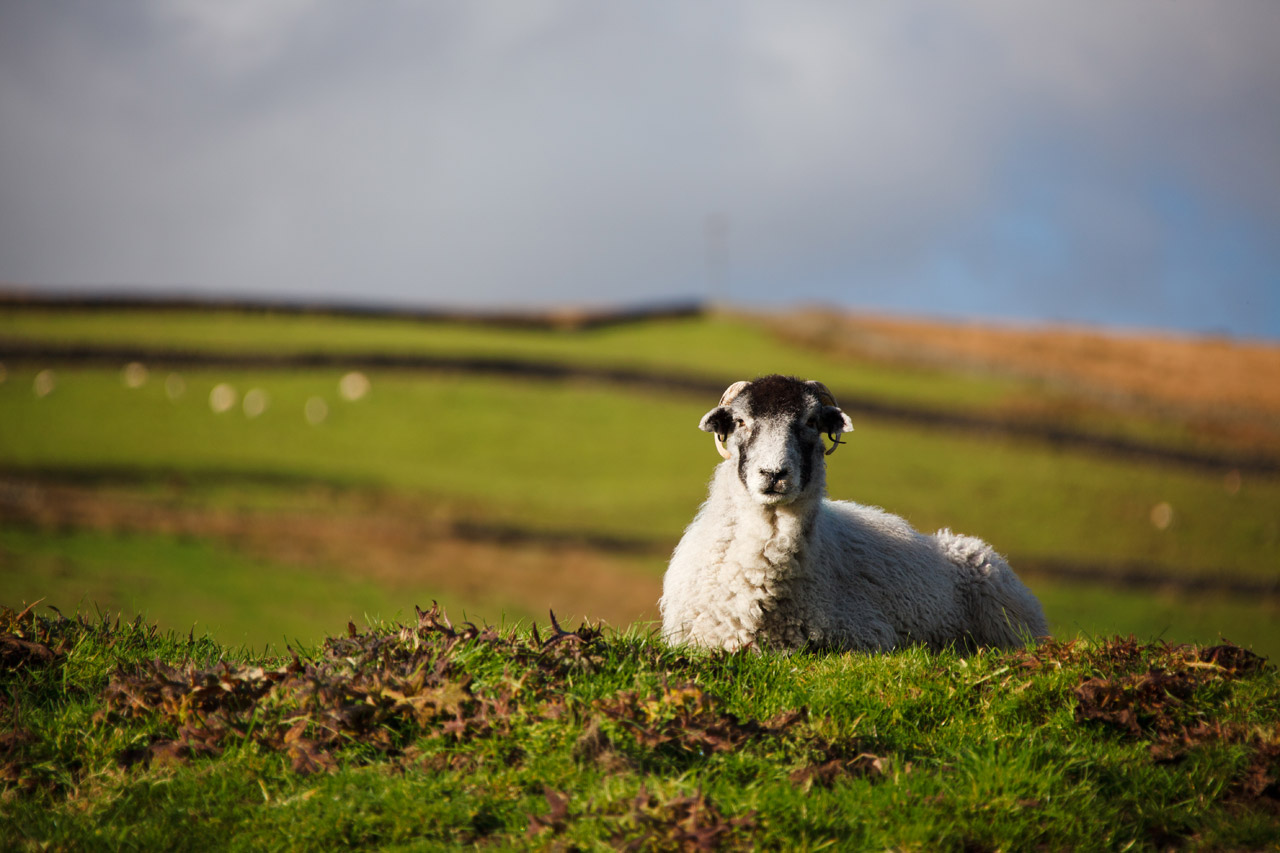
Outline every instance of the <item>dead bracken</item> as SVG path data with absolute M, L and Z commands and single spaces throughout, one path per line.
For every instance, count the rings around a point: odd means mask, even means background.
M 672 749 L 678 752 L 698 754 L 733 751 L 755 737 L 781 734 L 807 718 L 805 710 L 784 712 L 766 723 L 742 719 L 724 709 L 721 701 L 694 683 L 665 688 L 659 696 L 651 697 L 635 691 L 623 691 L 610 700 L 597 703 L 597 709 L 614 721 L 645 749 Z
M 571 811 L 571 795 L 548 788 L 544 790 L 549 812 L 530 817 L 526 837 L 544 842 L 564 834 L 573 821 L 588 816 L 605 819 L 612 824 L 611 842 L 616 849 L 627 851 L 658 850 L 702 851 L 717 850 L 724 846 L 748 846 L 749 834 L 755 826 L 755 813 L 751 812 L 727 819 L 701 790 L 690 796 L 678 796 L 665 800 L 642 787 L 634 800 L 598 807 L 589 804 L 579 812 Z
M 552 633 L 544 640 L 535 628 L 528 641 L 468 623 L 456 628 L 436 605 L 428 611 L 417 610 L 417 624 L 389 634 L 360 633 L 349 623 L 347 637 L 327 639 L 320 661 L 304 662 L 293 652 L 289 663 L 273 669 L 222 663 L 211 669 L 172 666 L 158 661 L 115 673 L 103 693 L 99 722 L 142 717 L 167 725 L 172 734 L 123 751 L 119 761 L 126 766 L 157 759 L 180 760 L 220 754 L 228 739 L 240 744 L 249 739 L 269 749 L 287 753 L 298 773 L 336 770 L 335 750 L 360 744 L 383 754 L 398 752 L 411 737 L 424 736 L 466 741 L 507 730 L 510 716 L 518 710 L 512 685 L 478 693 L 472 690 L 472 680 L 453 653 L 466 644 L 496 644 L 546 677 L 592 666 L 591 644 L 599 639 L 600 630 L 586 625 L 573 632 L 563 630 L 552 616 Z

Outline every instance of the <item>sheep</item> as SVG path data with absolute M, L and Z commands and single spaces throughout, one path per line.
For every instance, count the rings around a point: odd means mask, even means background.
M 699 428 L 712 434 L 723 460 L 715 469 L 708 496 L 675 549 L 664 578 L 660 606 L 663 638 L 669 643 L 737 650 L 743 647 L 883 652 L 918 643 L 933 649 L 1012 648 L 1049 633 L 1041 605 L 999 554 L 983 541 L 944 529 L 931 536 L 917 532 L 902 518 L 877 508 L 826 498 L 826 459 L 854 427 L 824 384 L 772 375 L 729 385 L 719 404 L 701 419 Z M 824 433 L 834 444 L 824 451 Z

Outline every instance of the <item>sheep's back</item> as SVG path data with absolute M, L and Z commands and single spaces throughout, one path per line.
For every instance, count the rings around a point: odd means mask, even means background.
M 877 508 L 846 501 L 825 501 L 815 520 L 811 546 L 813 551 L 805 561 L 814 577 L 809 585 L 815 592 L 812 610 L 837 616 L 834 632 L 847 639 L 843 644 L 865 648 L 869 625 L 877 639 L 892 635 L 891 647 L 921 642 L 940 646 L 964 633 L 966 625 L 955 572 L 934 538 L 917 532 L 905 519 Z M 872 647 L 884 647 L 882 639 Z

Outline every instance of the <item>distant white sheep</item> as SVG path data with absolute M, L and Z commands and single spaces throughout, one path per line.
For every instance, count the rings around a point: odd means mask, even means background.
M 914 643 L 934 648 L 1015 647 L 1049 632 L 1041 606 L 1001 557 L 983 541 L 942 530 L 931 536 L 917 532 L 903 519 L 876 508 L 826 499 L 825 459 L 823 434 L 839 445 L 839 435 L 854 428 L 823 384 L 775 375 L 730 385 L 718 405 L 703 417 L 699 428 L 712 434 L 724 461 L 716 467 L 708 496 L 674 552 L 665 577 L 661 606 L 666 641 L 735 650 L 745 646 L 791 649 L 807 646 L 821 649 L 886 651 Z

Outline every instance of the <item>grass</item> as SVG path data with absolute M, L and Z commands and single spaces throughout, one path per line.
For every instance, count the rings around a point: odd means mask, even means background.
M 1265 787 L 1280 769 L 1280 677 L 1238 648 L 1214 651 L 1109 640 L 965 657 L 914 649 L 888 655 L 706 654 L 668 648 L 637 632 L 455 629 L 434 613 L 401 625 L 381 624 L 282 657 L 264 658 L 139 623 L 117 625 L 4 612 L 0 618 L 6 661 L 0 680 L 9 732 L 0 759 L 0 834 L 10 849 L 81 848 L 205 849 L 464 848 L 803 849 L 1260 849 L 1274 844 L 1280 830 L 1273 790 Z
M 184 373 L 186 393 L 177 403 L 167 398 L 159 377 L 141 389 L 126 389 L 113 370 L 61 369 L 56 390 L 43 400 L 29 393 L 35 368 L 16 367 L 0 390 L 0 405 L 12 415 L 0 422 L 0 461 L 11 469 L 176 473 L 378 486 L 428 495 L 435 501 L 505 523 L 656 539 L 673 543 L 701 500 L 716 457 L 695 427 L 705 402 L 587 385 L 535 383 L 389 372 L 373 375 L 374 391 L 358 404 L 340 400 L 334 373 L 202 371 Z M 883 506 L 927 530 L 948 526 L 987 538 L 1012 556 L 1055 556 L 1106 564 L 1155 563 L 1183 573 L 1217 572 L 1273 578 L 1280 551 L 1280 480 L 1247 479 L 1232 493 L 1221 476 L 1069 454 L 1029 443 L 1009 442 L 864 422 L 828 464 L 831 495 Z M 211 413 L 207 397 L 218 383 L 266 390 L 272 403 L 259 418 L 247 419 L 238 408 L 218 416 Z M 329 417 L 316 428 L 303 421 L 304 405 L 312 397 L 328 399 Z M 1152 525 L 1152 508 L 1170 503 L 1174 520 L 1165 530 Z
M 467 324 L 350 317 L 292 316 L 230 312 L 69 311 L 0 306 L 0 325 L 9 339 L 65 344 L 92 343 L 221 352 L 366 352 L 535 359 L 561 364 L 643 368 L 729 379 L 776 372 L 819 377 L 831 387 L 886 400 L 979 408 L 1016 398 L 1057 396 L 1030 381 L 831 358 L 829 354 L 783 341 L 749 319 L 723 315 L 635 323 L 576 331 L 501 328 Z
M 1044 578 L 1031 577 L 1028 583 L 1042 603 L 1049 618 L 1051 633 L 1057 637 L 1106 637 L 1121 629 L 1147 639 L 1210 645 L 1225 641 L 1240 643 L 1273 660 L 1280 660 L 1280 604 L 1273 600 L 1261 602 L 1223 594 L 1205 593 L 1189 595 L 1167 590 L 1139 590 L 1065 583 Z
M 1051 556 L 1102 564 L 1151 563 L 1179 573 L 1227 573 L 1274 579 L 1280 555 L 1280 482 L 1274 478 L 1246 478 L 1238 485 L 1218 474 L 1172 469 L 1058 451 L 1027 443 L 996 441 L 873 424 L 852 434 L 850 460 L 833 457 L 828 474 L 831 494 L 882 505 L 911 519 L 921 530 L 947 526 L 988 538 L 1012 556 Z M 1152 509 L 1164 502 L 1173 510 L 1169 525 L 1163 529 L 1152 522 Z
M 167 399 L 159 382 L 137 392 L 126 391 L 113 371 L 60 371 L 59 389 L 43 400 L 29 394 L 23 373 L 15 369 L 13 380 L 0 388 L 0 398 L 15 416 L 0 426 L 0 456 L 12 467 L 240 472 L 279 478 L 304 477 L 349 484 L 370 484 L 425 491 L 444 501 L 492 505 L 496 515 L 515 513 L 532 522 L 631 533 L 653 530 L 654 513 L 669 512 L 665 524 L 681 523 L 662 490 L 697 453 L 691 445 L 684 454 L 663 454 L 689 419 L 697 420 L 696 405 L 602 389 L 477 379 L 435 378 L 393 373 L 373 376 L 376 386 L 368 401 L 350 405 L 337 399 L 337 374 L 196 372 L 184 374 L 188 391 L 176 405 Z M 243 391 L 262 386 L 271 395 L 272 405 L 259 419 L 249 420 L 238 409 L 215 417 L 206 402 L 213 386 L 226 382 Z M 329 399 L 329 418 L 315 429 L 303 420 L 304 403 L 313 397 Z M 688 503 L 696 504 L 702 483 L 687 484 Z M 562 439 L 577 433 L 572 448 Z
M 335 569 L 263 560 L 208 540 L 144 534 L 109 534 L 77 529 L 54 536 L 24 528 L 0 526 L 0 566 L 5 566 L 1 600 L 18 604 L 43 600 L 73 615 L 78 612 L 147 617 L 176 632 L 212 633 L 227 643 L 261 650 L 302 643 L 313 644 L 324 638 L 316 626 L 403 616 L 406 600 L 439 598 L 439 590 L 393 588 Z
M 741 315 L 718 313 L 689 318 L 646 321 L 585 330 L 518 329 L 449 322 L 426 322 L 372 317 L 306 316 L 228 311 L 159 312 L 144 310 L 73 311 L 0 304 L 2 338 L 32 343 L 122 345 L 218 352 L 298 353 L 303 352 L 374 353 L 538 360 L 567 365 L 621 367 L 700 376 L 726 382 L 774 371 L 820 378 L 839 393 L 884 403 L 984 414 L 1014 420 L 1031 418 L 1051 425 L 1175 447 L 1238 451 L 1224 436 L 1192 426 L 1178 415 L 1098 395 L 1081 401 L 1078 391 L 1038 380 L 970 369 L 945 369 L 833 353 L 831 347 L 797 342 L 774 332 L 767 322 Z
M 695 424 L 711 401 L 586 383 L 548 383 L 390 371 L 373 372 L 370 396 L 350 403 L 337 394 L 340 371 L 184 370 L 179 396 L 166 392 L 169 371 L 154 370 L 141 388 L 127 388 L 118 370 L 55 366 L 56 388 L 44 398 L 31 393 L 39 363 L 9 363 L 0 384 L 0 469 L 13 481 L 80 483 L 104 501 L 151 501 L 209 515 L 304 514 L 322 524 L 326 514 L 347 512 L 332 496 L 352 494 L 414 503 L 428 520 L 438 516 L 529 531 L 567 532 L 648 542 L 654 555 L 671 547 L 696 510 L 717 457 Z M 1231 575 L 1272 582 L 1280 561 L 1280 479 L 1259 477 L 1232 478 L 1057 450 L 1031 441 L 1008 441 L 859 419 L 849 444 L 829 461 L 830 493 L 900 513 L 923 531 L 948 526 L 992 541 L 1015 565 L 1062 560 L 1119 569 L 1137 564 L 1180 576 Z M 491 593 L 460 585 L 477 567 L 452 557 L 416 582 L 410 560 L 391 581 L 354 562 L 289 559 L 245 545 L 233 535 L 175 537 L 159 528 L 116 531 L 63 517 L 39 524 L 0 500 L 0 601 L 18 603 L 46 595 L 61 607 L 143 614 L 177 630 L 207 625 L 226 641 L 279 645 L 283 637 L 316 640 L 330 625 L 366 615 L 394 618 L 407 601 L 438 598 L 487 620 L 546 612 L 520 603 L 533 583 L 493 582 Z M 649 367 L 714 376 L 778 370 L 822 378 L 834 387 L 939 408 L 990 409 L 1042 391 L 1024 382 L 850 361 L 782 342 L 745 319 L 716 316 L 571 332 L 516 330 L 389 320 L 206 313 L 40 311 L 2 307 L 5 338 L 70 342 L 109 342 L 219 350 L 420 352 L 536 358 L 571 363 Z M 1032 579 L 1057 632 L 1208 641 L 1221 634 L 1270 654 L 1280 653 L 1274 598 L 1258 601 L 1117 590 Z M 622 560 L 604 553 L 586 568 L 614 577 L 662 571 L 661 556 Z M 221 382 L 237 389 L 237 405 L 221 415 L 210 411 L 209 394 Z M 240 405 L 250 388 L 267 393 L 266 411 L 250 419 Z M 529 568 L 514 548 L 488 555 L 517 574 Z M 302 415 L 309 400 L 326 401 L 324 422 L 311 426 Z M 554 595 L 575 568 L 567 563 L 547 589 Z M 1153 524 L 1153 509 L 1169 506 L 1169 524 Z M 1170 421 L 1159 428 L 1173 441 L 1182 427 Z M 562 557 L 553 548 L 540 556 L 544 566 Z M 271 594 L 254 597 L 255 584 L 271 586 Z M 438 583 L 451 572 L 459 583 Z
M 539 616 L 527 602 L 496 589 L 478 597 L 432 583 L 431 578 L 372 579 L 338 566 L 272 561 L 215 541 L 136 533 L 106 533 L 82 530 L 53 535 L 23 527 L 0 527 L 0 600 L 18 606 L 41 599 L 70 615 L 103 613 L 130 619 L 140 615 L 166 630 L 208 632 L 229 644 L 261 650 L 320 642 L 327 627 L 353 621 L 401 619 L 414 601 L 440 600 L 466 617 L 481 618 L 490 613 L 526 620 Z M 1054 637 L 1105 637 L 1121 629 L 1143 638 L 1210 645 L 1226 640 L 1239 643 L 1272 659 L 1280 659 L 1280 605 L 1218 594 L 1183 595 L 1168 590 L 1156 592 L 1064 583 L 1032 576 L 1026 580 L 1045 607 Z M 655 573 L 663 569 L 662 561 L 655 560 Z M 615 571 L 629 570 L 621 560 Z

